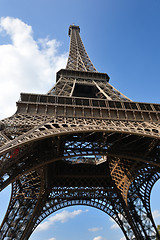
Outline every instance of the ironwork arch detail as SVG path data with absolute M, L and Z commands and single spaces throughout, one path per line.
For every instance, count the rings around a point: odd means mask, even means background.
M 49 198 L 47 200 L 46 204 L 43 204 L 43 211 L 39 217 L 36 222 L 33 230 L 47 217 L 51 214 L 61 209 L 69 206 L 78 205 L 84 205 L 94 207 L 108 214 L 112 218 L 113 218 L 120 227 L 125 235 L 126 239 L 134 239 L 134 234 L 131 230 L 130 227 L 125 218 L 125 212 L 124 215 L 118 211 L 117 211 L 120 207 L 117 201 L 117 195 L 113 196 L 112 201 L 109 196 L 109 199 L 107 203 L 107 196 L 106 196 L 108 192 L 103 194 L 101 190 L 97 190 L 97 200 L 95 196 L 96 195 L 94 191 L 92 193 L 91 191 L 87 192 L 85 189 L 84 196 L 77 195 L 75 190 L 75 198 L 76 199 L 72 200 L 69 199 L 69 195 L 74 193 L 73 188 L 71 193 L 67 193 L 67 189 L 58 189 L 58 188 L 49 194 Z M 141 186 L 138 192 L 143 197 L 144 206 L 140 207 L 138 213 L 140 214 L 139 217 L 144 213 L 144 209 L 147 205 L 147 210 L 146 215 L 147 221 L 141 218 L 141 223 L 142 227 L 148 227 L 147 222 L 150 223 L 150 237 L 154 239 L 157 233 L 155 224 L 154 223 L 150 209 L 150 193 L 153 186 L 160 177 L 160 174 L 152 172 L 147 172 L 151 169 L 143 168 L 145 169 L 141 169 L 142 179 L 146 173 L 149 175 L 148 181 L 144 183 L 146 184 L 145 194 L 142 192 L 145 184 L 139 184 Z M 129 207 L 131 207 L 129 211 L 133 212 L 133 206 L 131 203 L 133 195 L 130 193 L 134 190 L 132 185 L 129 195 Z M 53 196 L 57 196 L 57 193 L 64 195 L 63 190 L 67 196 L 64 201 L 62 196 L 60 196 L 60 202 L 56 201 Z M 139 176 L 136 177 L 138 178 L 133 181 L 137 183 Z M 141 236 L 145 238 L 146 236 L 141 233 L 138 234 L 142 234 Z M 146 204 L 144 200 L 145 196 L 147 202 Z M 73 199 L 73 195 L 70 198 Z M 136 203 L 134 202 L 134 203 L 136 207 Z M 105 199 L 105 202 L 102 200 Z M 137 224 L 136 222 L 135 220 L 135 224 Z M 146 193 L 147 191 L 147 196 Z
M 9 141 L 4 145 L 0 148 L 0 153 L 2 154 L 7 151 L 17 147 L 35 141 L 46 138 L 65 134 L 69 134 L 87 132 L 95 131 L 120 133 L 137 135 L 139 136 L 150 137 L 159 139 L 160 138 L 158 129 L 156 133 L 156 131 L 151 132 L 150 129 L 148 132 L 148 126 L 147 124 L 145 128 L 143 123 L 135 123 L 115 121 L 102 121 L 101 124 L 96 123 L 96 125 L 93 119 L 87 124 L 87 120 L 85 120 L 85 124 L 83 123 L 76 124 L 58 123 L 54 120 L 53 120 L 34 128 L 21 136 L 11 141 Z

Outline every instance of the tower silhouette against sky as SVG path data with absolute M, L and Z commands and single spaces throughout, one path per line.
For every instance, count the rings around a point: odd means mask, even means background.
M 64 207 L 76 205 L 85 205 L 97 208 L 105 212 L 117 222 L 127 240 L 136 239 L 136 240 L 160 238 L 153 219 L 150 208 L 150 195 L 153 186 L 160 176 L 160 105 L 156 104 L 134 102 L 114 88 L 109 82 L 109 76 L 105 73 L 98 72 L 91 61 L 85 49 L 81 39 L 79 26 L 72 25 L 69 27 L 70 45 L 69 55 L 66 68 L 57 72 L 55 85 L 46 95 L 38 94 L 22 93 L 20 99 L 17 103 L 17 112 L 12 116 L 1 121 L 0 126 L 0 189 L 2 190 L 12 183 L 12 191 L 10 203 L 0 229 L 0 239 L 9 240 L 27 240 L 35 229 L 47 216 Z

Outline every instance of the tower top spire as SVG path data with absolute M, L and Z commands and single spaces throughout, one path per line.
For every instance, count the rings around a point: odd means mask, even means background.
M 70 46 L 68 60 L 66 68 L 59 71 L 57 73 L 56 85 L 47 93 L 50 95 L 55 95 L 80 97 L 95 98 L 99 98 L 111 100 L 124 100 L 131 101 L 121 93 L 108 83 L 109 77 L 107 73 L 101 73 L 97 71 L 90 59 L 86 51 L 80 36 L 80 27 L 73 24 L 69 26 Z
M 73 24 L 69 26 L 69 30 L 68 34 L 70 37 L 71 33 L 71 32 L 73 29 L 78 31 L 80 34 L 80 27 Z
M 68 60 L 67 64 L 66 69 L 73 70 L 94 72 L 98 72 L 97 71 L 90 59 L 86 51 L 79 33 L 80 33 L 80 27 L 73 24 L 71 26 L 70 24 L 68 35 L 69 33 L 70 39 L 70 47 Z

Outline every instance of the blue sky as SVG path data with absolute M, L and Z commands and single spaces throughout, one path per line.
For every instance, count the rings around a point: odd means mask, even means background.
M 55 81 L 55 73 L 66 64 L 69 48 L 68 28 L 70 24 L 75 24 L 80 26 L 82 39 L 89 56 L 98 71 L 108 73 L 110 77 L 110 83 L 120 91 L 130 98 L 135 101 L 159 103 L 160 75 L 160 0 L 66 0 L 26 0 L 0 0 L 0 110 L 0 118 L 11 116 L 16 110 L 15 102 L 18 101 L 20 92 L 27 92 L 46 93 L 53 85 Z M 71 240 L 75 239 L 94 240 L 120 240 L 123 236 L 120 230 L 113 225 L 113 223 L 106 214 L 92 208 L 79 206 L 64 209 L 49 217 L 57 216 L 49 220 L 51 223 L 48 229 L 36 232 L 31 236 L 30 240 L 60 240 L 64 239 Z M 152 212 L 154 212 L 156 223 L 160 225 L 160 209 L 158 199 L 160 199 L 159 189 L 160 189 L 159 181 L 154 188 L 151 199 Z M 10 189 L 5 189 L 0 196 L 0 218 L 3 215 L 9 198 Z

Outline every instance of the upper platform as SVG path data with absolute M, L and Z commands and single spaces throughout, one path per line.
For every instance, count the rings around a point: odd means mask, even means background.
M 79 71 L 71 70 L 61 69 L 61 70 L 57 72 L 56 82 L 57 81 L 61 78 L 60 77 L 64 76 L 70 78 L 72 78 L 77 79 L 75 78 L 84 79 L 94 80 L 98 80 L 102 82 L 109 82 L 109 76 L 105 73 L 95 72 L 83 71 Z

